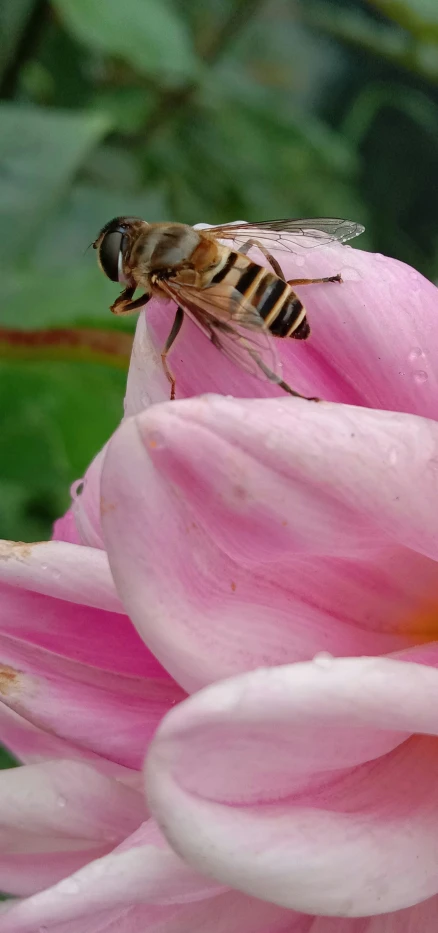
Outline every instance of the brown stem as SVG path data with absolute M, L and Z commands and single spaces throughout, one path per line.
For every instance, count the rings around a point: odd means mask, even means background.
M 124 370 L 128 368 L 134 337 L 118 330 L 110 331 L 82 328 L 60 328 L 41 330 L 23 330 L 0 328 L 0 359 L 14 359 L 34 361 L 41 360 L 66 360 L 76 362 L 89 362 L 106 364 Z

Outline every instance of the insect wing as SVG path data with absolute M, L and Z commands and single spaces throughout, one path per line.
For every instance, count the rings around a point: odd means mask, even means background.
M 255 240 L 268 250 L 280 250 L 292 253 L 300 253 L 308 249 L 323 246 L 327 246 L 334 242 L 343 243 L 361 234 L 365 229 L 362 225 L 355 222 L 336 218 L 315 218 L 313 219 L 292 219 L 265 221 L 258 223 L 240 223 L 208 228 L 208 232 L 214 235 L 217 239 L 227 241 L 232 240 L 235 249 L 239 250 L 248 240 Z
M 234 289 L 223 285 L 212 286 L 201 290 L 167 280 L 161 283 L 161 287 L 169 297 L 179 304 L 219 350 L 241 369 L 262 379 L 277 383 L 282 381 L 282 367 L 277 354 L 274 340 L 257 310 Z

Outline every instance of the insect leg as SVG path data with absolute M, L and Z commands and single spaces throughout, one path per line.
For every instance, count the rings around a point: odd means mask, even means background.
M 151 295 L 142 295 L 133 301 L 132 298 L 136 288 L 129 285 L 121 294 L 112 305 L 110 309 L 114 314 L 119 315 L 128 314 L 141 308 L 150 300 Z
M 124 309 L 124 313 L 129 313 L 140 309 L 152 298 L 151 294 L 143 294 L 133 301 L 126 304 Z
M 320 278 L 310 279 L 302 279 L 290 280 L 286 283 L 291 286 L 300 285 L 306 285 L 324 283 L 331 282 L 335 282 L 342 283 L 341 273 L 333 276 Z
M 178 306 L 173 324 L 165 345 L 161 354 L 162 365 L 167 378 L 171 384 L 171 400 L 175 400 L 175 378 L 167 365 L 166 359 L 167 355 L 178 335 L 184 319 L 184 312 L 182 307 Z
M 276 376 L 264 363 L 259 357 L 253 356 L 255 360 L 260 368 L 270 380 L 274 382 L 280 386 L 284 391 L 293 396 L 307 400 L 312 401 L 319 401 L 319 399 L 315 397 L 307 397 L 303 396 L 299 393 L 291 388 L 285 381 L 279 380 Z
M 110 307 L 110 309 L 113 313 L 118 314 L 123 313 L 123 310 L 125 303 L 129 303 L 131 301 L 135 291 L 135 287 L 130 286 L 125 288 L 119 296 L 115 301 Z
M 260 250 L 271 266 L 276 274 L 281 280 L 286 281 L 285 276 L 278 262 L 258 240 L 254 239 L 250 239 L 239 248 L 239 252 L 246 255 L 250 248 L 254 246 Z

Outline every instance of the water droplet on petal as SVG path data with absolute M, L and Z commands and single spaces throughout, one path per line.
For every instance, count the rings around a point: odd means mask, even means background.
M 41 569 L 41 570 L 46 571 L 48 569 L 48 565 L 45 563 L 44 563 L 40 565 Z
M 71 496 L 74 501 L 82 494 L 84 487 L 84 483 L 83 478 L 74 482 L 70 488 L 70 492 Z
M 300 267 L 304 265 L 305 263 L 305 259 L 301 255 L 297 254 L 293 256 L 294 260 L 294 264 Z
M 394 448 L 390 451 L 389 456 L 389 461 L 392 466 L 396 465 L 398 460 L 398 454 L 397 450 Z
M 63 808 L 66 807 L 67 803 L 67 799 L 65 797 L 61 796 L 59 796 L 57 800 L 57 805 L 59 808 Z
M 424 384 L 428 379 L 428 375 L 426 371 L 422 370 L 416 370 L 413 374 L 414 381 L 418 384 Z
M 329 652 L 321 651 L 316 654 L 313 659 L 313 663 L 318 667 L 325 670 L 329 669 L 332 665 L 334 658 Z
M 411 290 L 415 292 L 416 291 L 418 291 L 421 285 L 421 280 L 420 276 L 417 272 L 413 271 L 410 274 L 411 286 Z
M 351 267 L 347 267 L 342 270 L 341 274 L 343 281 L 359 281 L 362 277 L 360 273 L 355 269 Z
M 414 362 L 421 358 L 425 355 L 421 348 L 417 346 L 413 348 L 409 354 L 409 361 Z

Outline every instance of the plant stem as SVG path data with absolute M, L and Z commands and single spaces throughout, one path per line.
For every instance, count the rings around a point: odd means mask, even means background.
M 90 362 L 102 364 L 125 370 L 129 367 L 133 339 L 131 335 L 118 331 L 105 331 L 89 328 L 62 328 L 27 331 L 0 327 L 0 359 L 13 359 L 34 361 L 51 360 L 55 361 L 64 360 L 75 362 Z

